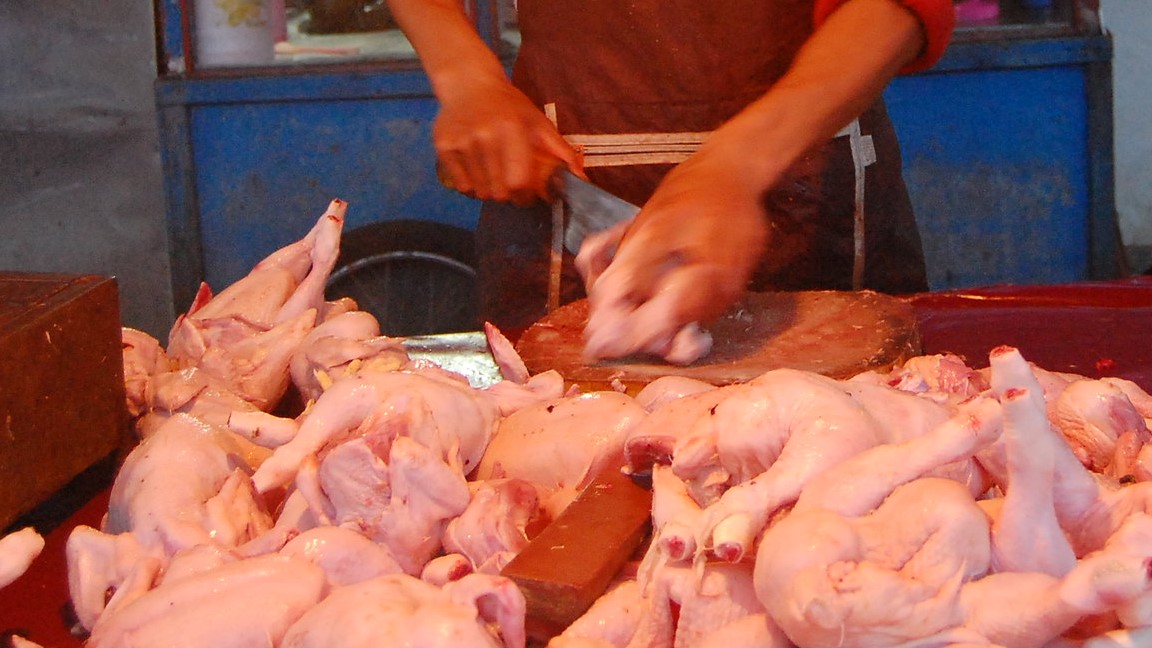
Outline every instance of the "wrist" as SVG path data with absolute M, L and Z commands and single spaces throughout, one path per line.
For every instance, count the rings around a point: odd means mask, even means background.
M 451 102 L 455 97 L 471 95 L 486 88 L 494 88 L 506 85 L 510 82 L 503 69 L 493 54 L 488 60 L 490 53 L 484 50 L 488 53 L 471 56 L 460 56 L 436 66 L 426 66 L 430 82 L 434 93 L 441 102 Z

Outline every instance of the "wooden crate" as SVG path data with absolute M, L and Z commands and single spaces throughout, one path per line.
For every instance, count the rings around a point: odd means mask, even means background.
M 0 273 L 0 474 L 3 480 L 0 490 L 0 530 L 60 490 L 84 470 L 112 455 L 128 441 L 129 421 L 125 404 L 118 295 L 115 279 L 106 277 L 52 274 Z

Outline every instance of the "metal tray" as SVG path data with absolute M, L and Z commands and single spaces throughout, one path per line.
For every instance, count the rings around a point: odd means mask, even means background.
M 504 379 L 490 352 L 484 332 L 479 331 L 450 333 L 408 337 L 402 342 L 410 357 L 426 359 L 435 363 L 445 369 L 465 376 L 473 387 L 483 389 Z

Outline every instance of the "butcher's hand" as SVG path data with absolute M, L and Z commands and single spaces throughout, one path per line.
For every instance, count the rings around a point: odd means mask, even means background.
M 549 180 L 559 167 L 566 166 L 581 175 L 580 156 L 563 138 L 543 113 L 523 94 L 503 78 L 485 79 L 471 79 L 443 93 L 440 111 L 433 126 L 433 141 L 439 157 L 440 171 L 446 184 L 465 194 L 476 198 L 525 205 L 550 196 Z
M 768 230 L 761 200 L 764 185 L 742 173 L 740 163 L 729 154 L 701 151 L 669 174 L 632 222 L 587 239 L 575 261 L 585 281 L 591 316 L 585 330 L 584 356 L 589 361 L 645 353 L 669 358 L 680 334 L 697 322 L 707 322 L 719 316 L 744 294 L 748 280 L 765 248 Z

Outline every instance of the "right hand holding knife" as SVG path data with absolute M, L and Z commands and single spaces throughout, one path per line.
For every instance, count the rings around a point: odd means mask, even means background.
M 579 152 L 569 145 L 549 119 L 521 92 L 505 82 L 485 82 L 481 80 L 462 84 L 446 93 L 433 128 L 433 141 L 438 154 L 438 172 L 444 184 L 464 194 L 482 200 L 509 202 L 523 206 L 539 200 L 550 200 L 552 196 L 550 181 L 558 168 L 563 166 L 582 174 Z

